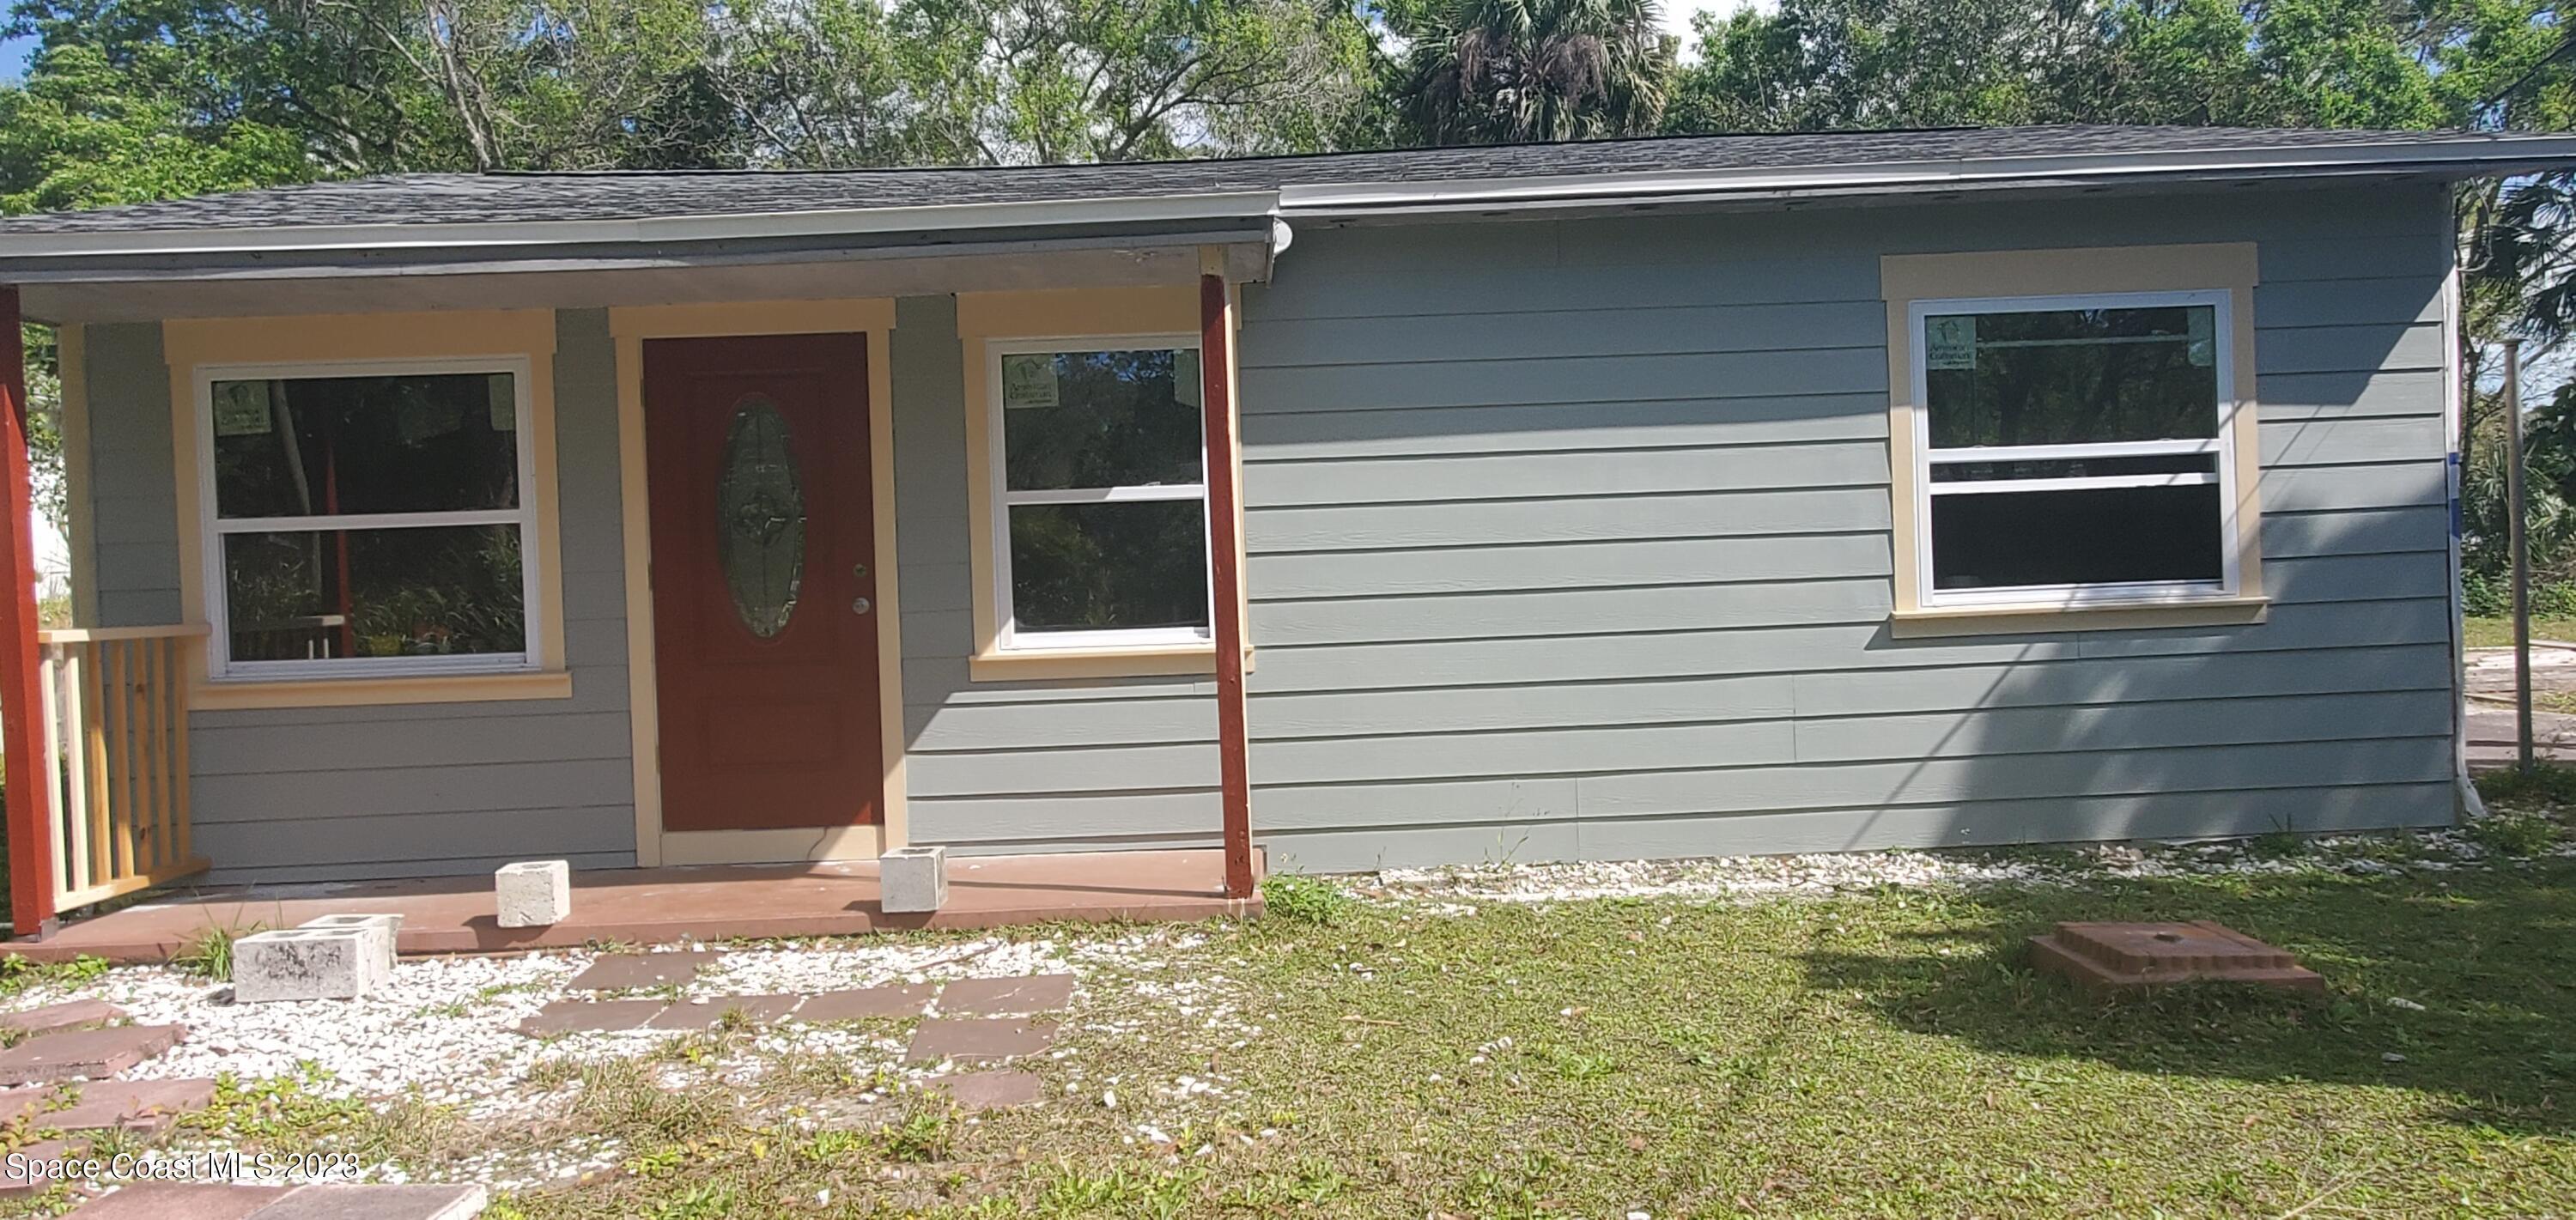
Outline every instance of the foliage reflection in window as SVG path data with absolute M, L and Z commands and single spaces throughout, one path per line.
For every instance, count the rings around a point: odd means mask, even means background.
M 1003 563 L 1005 646 L 1055 646 L 1204 640 L 1209 620 L 1199 361 L 1196 349 L 1181 345 L 1088 350 L 996 343 L 991 367 L 1002 480 L 997 552 Z
M 223 657 L 228 671 L 254 673 L 318 666 L 325 672 L 392 666 L 505 665 L 525 660 L 528 642 L 519 386 L 513 373 L 474 371 L 217 379 L 209 387 L 215 555 L 222 575 Z
M 2196 292 L 2148 299 L 1933 303 L 1918 310 L 1916 358 L 1924 396 L 1922 479 L 1928 501 L 1929 587 L 1934 599 L 2115 596 L 2221 590 L 2231 578 L 2232 540 L 2224 501 L 2233 445 L 2225 416 L 2228 380 L 2224 294 Z

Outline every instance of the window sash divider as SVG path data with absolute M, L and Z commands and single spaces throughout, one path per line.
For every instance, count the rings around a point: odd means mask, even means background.
M 1012 490 L 1002 494 L 1005 506 L 1204 500 L 1207 495 L 1204 483 L 1189 484 L 1142 485 L 1100 488 Z
M 2157 474 L 1939 482 L 1930 483 L 1930 494 L 1937 495 L 1985 494 L 2214 485 L 2220 481 L 2216 473 Z
M 527 524 L 528 514 L 525 508 L 501 509 L 248 518 L 224 518 L 216 521 L 213 528 L 220 533 L 327 532 L 357 530 Z
M 1983 462 L 2218 454 L 2223 449 L 2220 438 L 2148 440 L 2128 442 L 2078 442 L 2009 446 L 1981 446 L 1928 449 L 1926 460 L 1933 465 Z

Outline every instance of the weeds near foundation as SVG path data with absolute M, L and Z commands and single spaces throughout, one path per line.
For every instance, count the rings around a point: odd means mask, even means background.
M 2562 834 L 2562 828 L 2546 815 L 2528 812 L 2499 812 L 2468 821 L 2461 829 L 2467 838 L 2490 851 L 2510 857 L 2529 857 L 2543 854 L 2556 846 Z
M 2486 802 L 2527 806 L 2576 806 L 2576 767 L 2550 763 L 2539 763 L 2528 771 L 2509 768 L 2477 777 L 2476 786 L 2481 796 Z
M 1262 890 L 1267 915 L 1292 922 L 1320 926 L 1329 926 L 1339 922 L 1353 905 L 1350 898 L 1328 882 L 1316 878 L 1287 874 L 1275 874 L 1263 879 Z
M 261 930 L 258 925 L 247 928 L 210 926 L 201 931 L 182 951 L 171 959 L 172 967 L 188 974 L 218 982 L 229 982 L 232 978 L 234 963 L 234 945 L 238 939 Z

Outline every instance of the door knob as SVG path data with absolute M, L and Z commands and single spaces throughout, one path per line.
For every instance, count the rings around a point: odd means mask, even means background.
M 852 605 L 853 614 L 866 615 L 872 611 L 872 602 L 867 597 L 860 597 L 853 600 Z

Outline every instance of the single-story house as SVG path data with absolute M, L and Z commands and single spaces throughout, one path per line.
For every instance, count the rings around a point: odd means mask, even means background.
M 2460 801 L 2455 181 L 2576 165 L 2576 137 L 2503 134 L 2058 126 L 1687 138 L 1139 164 L 863 171 L 414 174 L 0 221 L 0 316 L 59 327 L 75 629 L 35 633 L 21 437 L 5 434 L 14 597 L 0 613 L 10 757 L 56 756 L 51 785 L 10 768 L 16 925 L 176 875 L 281 882 L 464 873 L 550 856 L 584 868 L 867 858 L 908 843 L 971 854 L 1225 845 L 1230 892 L 1250 891 L 1255 849 L 1296 870 L 2442 825 Z

